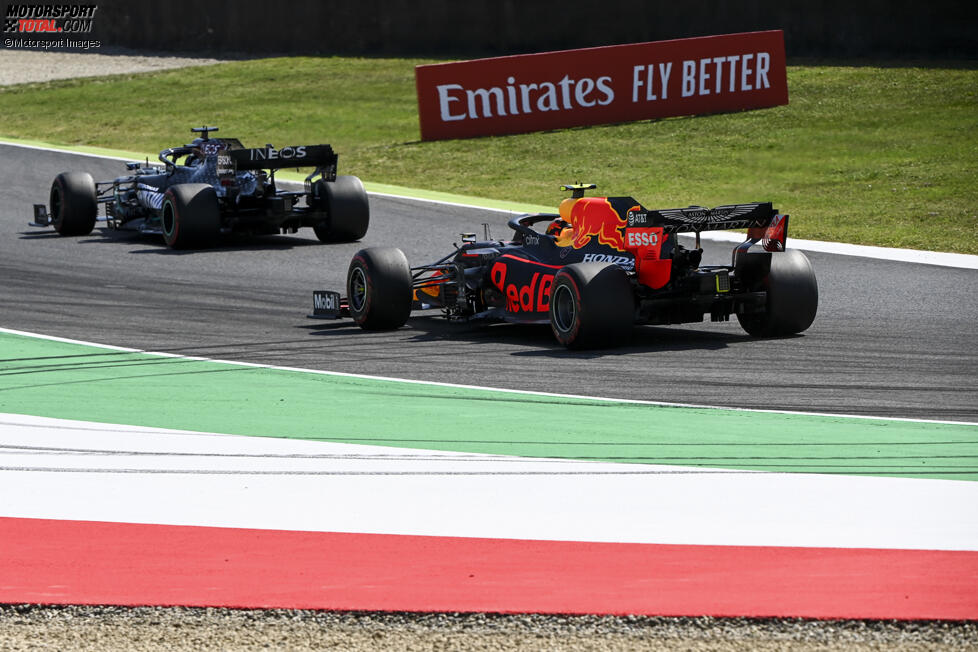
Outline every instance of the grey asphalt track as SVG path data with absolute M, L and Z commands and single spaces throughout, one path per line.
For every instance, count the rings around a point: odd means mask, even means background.
M 360 244 L 320 245 L 309 228 L 291 236 L 234 237 L 221 248 L 189 252 L 169 251 L 158 238 L 97 228 L 90 236 L 62 238 L 51 230 L 29 228 L 33 203 L 46 202 L 51 181 L 61 170 L 89 171 L 100 181 L 124 174 L 122 162 L 0 145 L 0 327 L 136 348 L 267 364 L 496 387 L 713 405 L 978 422 L 978 271 L 810 253 L 820 287 L 819 313 L 813 326 L 801 336 L 779 339 L 750 339 L 736 322 L 665 327 L 636 327 L 629 346 L 598 352 L 568 352 L 556 344 L 547 326 L 450 324 L 433 311 L 413 316 L 406 327 L 394 332 L 363 332 L 349 321 L 320 323 L 308 320 L 313 289 L 342 289 L 350 257 L 362 246 L 399 245 L 414 265 L 448 254 L 461 231 L 481 231 L 482 222 L 491 223 L 494 237 L 509 237 L 504 214 L 371 195 L 371 228 Z M 706 245 L 708 262 L 728 261 L 730 245 Z M 764 199 L 732 196 L 730 202 Z M 696 203 L 694 196 L 675 203 Z

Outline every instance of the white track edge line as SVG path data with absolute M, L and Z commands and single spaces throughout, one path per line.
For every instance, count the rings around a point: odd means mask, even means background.
M 978 426 L 978 422 L 919 419 L 912 418 L 811 412 L 784 410 L 747 408 L 607 397 L 579 395 L 492 387 L 411 379 L 264 364 L 161 352 L 102 344 L 94 342 L 65 338 L 0 327 L 0 333 L 4 333 L 44 340 L 74 344 L 125 352 L 262 369 L 371 380 L 503 393 L 532 396 L 665 407 L 688 408 L 722 411 L 803 416 L 945 425 Z

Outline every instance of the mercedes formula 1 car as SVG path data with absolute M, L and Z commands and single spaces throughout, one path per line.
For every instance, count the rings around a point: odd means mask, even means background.
M 44 204 L 35 204 L 33 226 L 53 226 L 60 235 L 89 235 L 97 221 L 105 221 L 108 227 L 161 235 L 170 248 L 193 248 L 211 244 L 222 234 L 241 232 L 256 234 L 295 233 L 302 226 L 311 226 L 321 242 L 355 241 L 363 237 L 369 226 L 369 203 L 362 184 L 356 176 L 336 176 L 337 157 L 330 145 L 244 148 L 237 138 L 210 138 L 218 128 L 204 126 L 190 130 L 201 135 L 188 144 L 165 149 L 159 155 L 163 168 L 127 162 L 128 175 L 98 183 L 86 172 L 63 172 L 54 179 L 50 192 L 50 214 Z M 313 167 L 301 191 L 279 190 L 274 179 L 276 169 Z M 105 218 L 98 218 L 98 204 L 105 204 Z
M 574 195 L 561 203 L 559 214 L 524 214 L 508 221 L 514 232 L 511 240 L 476 239 L 475 234 L 464 234 L 455 251 L 432 263 L 412 268 L 399 248 L 367 248 L 357 253 L 349 266 L 345 298 L 335 291 L 314 291 L 314 318 L 352 317 L 363 329 L 395 329 L 405 324 L 412 310 L 436 308 L 451 320 L 489 319 L 525 323 L 549 323 L 557 340 L 571 349 L 617 345 L 627 339 L 634 324 L 672 324 L 700 322 L 709 314 L 711 321 L 727 321 L 735 314 L 742 327 L 753 336 L 791 335 L 808 329 L 817 312 L 818 290 L 812 264 L 802 252 L 785 249 L 788 219 L 766 203 L 650 210 L 631 197 L 585 197 L 583 192 L 594 185 L 562 186 Z M 704 230 L 747 228 L 746 240 L 734 248 L 731 265 L 701 265 L 700 233 Z M 695 234 L 695 248 L 684 247 L 676 237 L 681 233 Z

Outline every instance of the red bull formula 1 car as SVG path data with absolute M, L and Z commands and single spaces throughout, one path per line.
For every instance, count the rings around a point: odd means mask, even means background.
M 50 214 L 44 204 L 35 204 L 33 226 L 53 226 L 60 235 L 88 235 L 98 219 L 98 205 L 105 204 L 105 221 L 108 227 L 162 235 L 167 246 L 179 249 L 211 245 L 220 235 L 235 232 L 258 234 L 294 233 L 302 226 L 312 227 L 321 242 L 357 241 L 368 231 L 369 203 L 362 184 L 356 176 L 336 176 L 337 156 L 329 144 L 282 147 L 245 148 L 237 138 L 210 138 L 219 128 L 203 126 L 190 130 L 201 135 L 188 144 L 165 149 L 158 155 L 163 168 L 133 162 L 126 165 L 131 174 L 98 183 L 87 172 L 63 172 L 54 179 L 49 196 Z M 302 191 L 283 190 L 276 185 L 275 171 L 284 168 L 311 168 Z
M 412 310 L 440 309 L 449 320 L 489 319 L 525 323 L 549 323 L 557 340 L 571 349 L 618 345 L 627 339 L 634 324 L 672 324 L 700 322 L 709 314 L 711 321 L 727 321 L 734 314 L 744 329 L 753 336 L 775 336 L 799 333 L 811 326 L 817 312 L 818 292 L 812 264 L 802 252 L 786 249 L 788 219 L 766 203 L 650 210 L 631 197 L 584 197 L 584 191 L 594 185 L 562 186 L 574 195 L 561 203 L 559 214 L 528 214 L 515 217 L 507 224 L 515 231 L 511 240 L 477 240 L 475 234 L 465 234 L 455 251 L 432 263 L 411 268 L 400 249 L 383 247 L 360 250 L 349 264 L 346 299 L 332 291 L 314 291 L 314 318 L 352 317 L 364 329 L 395 329 L 405 324 Z M 731 265 L 701 265 L 700 233 L 704 230 L 747 228 L 746 240 L 734 248 Z M 684 247 L 676 236 L 682 232 L 696 235 L 696 247 Z

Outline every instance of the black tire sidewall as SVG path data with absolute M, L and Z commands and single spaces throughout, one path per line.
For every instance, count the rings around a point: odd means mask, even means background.
M 216 193 L 212 187 L 206 184 L 178 184 L 166 189 L 160 217 L 164 240 L 168 247 L 176 249 L 185 249 L 203 247 L 211 244 L 218 234 L 220 227 L 220 211 Z M 167 230 L 167 213 L 172 214 L 172 229 Z
M 56 177 L 52 183 L 49 201 L 53 227 L 61 235 L 67 236 L 88 235 L 93 229 L 97 218 L 98 206 L 96 186 L 92 175 L 82 172 L 63 172 Z
M 806 330 L 813 322 L 817 312 L 818 296 L 817 283 L 812 265 L 805 254 L 796 250 L 773 254 L 770 274 L 768 280 L 768 313 L 771 318 L 772 326 L 776 334 L 795 334 Z
M 551 328 L 557 341 L 571 349 L 612 347 L 626 342 L 634 324 L 634 295 L 631 283 L 622 267 L 609 263 L 595 263 L 589 262 L 572 264 L 562 268 L 556 274 L 551 292 L 550 313 Z M 565 287 L 574 302 L 575 313 L 571 329 L 564 331 L 558 328 L 556 314 L 560 301 L 554 301 L 554 292 L 560 293 Z
M 813 322 L 817 313 L 818 299 L 818 288 L 813 266 L 805 254 L 797 250 L 790 250 L 783 252 L 754 255 L 770 257 L 766 275 L 755 283 L 751 289 L 765 291 L 766 295 L 765 312 L 742 315 L 738 314 L 738 320 L 746 332 L 754 337 L 784 336 L 796 334 L 807 330 Z
M 551 327 L 555 337 L 559 343 L 565 346 L 571 346 L 577 341 L 581 326 L 582 312 L 582 302 L 580 289 L 575 275 L 560 270 L 555 277 L 552 289 L 549 308 Z M 574 316 L 569 329 L 565 330 L 558 327 L 558 321 L 562 321 L 556 315 L 559 308 L 560 293 L 567 291 L 574 307 Z M 559 301 L 554 301 L 556 296 Z
M 179 240 L 179 233 L 181 220 L 179 213 L 180 208 L 168 190 L 164 197 L 161 214 L 161 226 L 165 243 L 168 247 L 175 248 Z M 168 231 L 167 223 L 172 220 L 172 229 Z M 173 214 L 171 220 L 166 219 L 169 212 Z
M 351 316 L 358 325 L 367 330 L 395 329 L 405 324 L 409 316 L 412 305 L 412 283 L 410 269 L 405 256 L 399 249 L 391 247 L 378 247 L 360 250 L 352 259 L 347 273 L 347 294 Z M 358 273 L 363 275 L 365 290 L 362 307 L 356 308 L 353 280 Z
M 322 207 L 327 211 L 327 219 L 313 227 L 318 239 L 323 242 L 350 242 L 362 239 L 369 228 L 369 201 L 362 183 L 358 177 L 349 175 L 340 175 L 332 182 L 320 182 L 320 195 L 322 199 Z
M 370 314 L 371 303 L 375 294 L 372 287 L 372 280 L 369 268 L 369 264 L 361 252 L 358 252 L 351 261 L 347 281 L 347 295 L 349 299 L 349 307 L 351 315 L 356 323 L 362 326 L 367 321 Z M 353 281 L 355 273 L 358 269 L 363 274 L 365 289 L 365 295 L 363 301 L 363 305 L 359 308 L 355 308 L 353 300 L 354 292 Z

